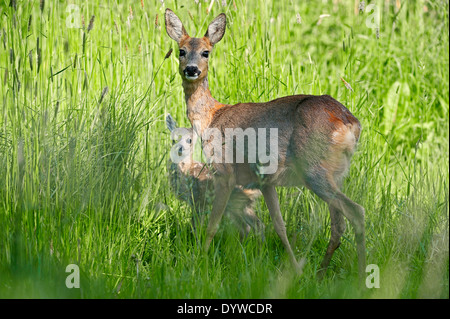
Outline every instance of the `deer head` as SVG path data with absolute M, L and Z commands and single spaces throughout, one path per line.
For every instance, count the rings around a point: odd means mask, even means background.
M 226 15 L 223 13 L 216 17 L 210 24 L 204 37 L 200 38 L 193 38 L 188 35 L 180 19 L 170 9 L 166 9 L 165 14 L 166 30 L 170 38 L 176 41 L 179 47 L 179 72 L 183 80 L 183 81 L 196 82 L 203 79 L 207 76 L 208 70 L 209 55 L 214 45 L 221 40 L 225 32 L 226 24 Z

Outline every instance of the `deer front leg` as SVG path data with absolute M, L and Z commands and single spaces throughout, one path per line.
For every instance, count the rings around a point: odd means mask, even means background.
M 263 195 L 270 214 L 274 224 L 274 227 L 290 257 L 291 262 L 298 274 L 302 274 L 302 265 L 298 263 L 293 252 L 287 237 L 285 224 L 282 217 L 280 209 L 279 204 L 278 198 L 276 190 L 274 186 L 267 186 L 262 189 Z
M 205 251 L 208 251 L 210 244 L 216 233 L 220 222 L 232 191 L 235 185 L 232 178 L 228 176 L 218 176 L 215 178 L 214 189 L 215 197 L 213 202 L 213 206 L 208 225 L 207 229 L 207 233 L 205 247 Z

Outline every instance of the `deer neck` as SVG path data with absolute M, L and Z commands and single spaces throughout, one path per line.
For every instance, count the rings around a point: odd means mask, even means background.
M 188 82 L 187 80 L 183 80 L 183 86 L 185 94 L 185 98 L 187 107 L 187 116 L 196 132 L 200 136 L 206 128 L 208 128 L 211 121 L 216 110 L 224 105 L 213 98 L 209 89 L 207 76 L 201 80 L 197 82 Z

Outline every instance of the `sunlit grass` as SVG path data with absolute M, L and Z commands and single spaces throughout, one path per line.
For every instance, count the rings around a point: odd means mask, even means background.
M 17 1 L 17 9 L 7 1 L 0 2 L 0 297 L 129 298 L 448 298 L 449 268 L 448 248 L 449 122 L 449 76 L 448 1 L 377 1 L 382 20 L 378 33 L 365 25 L 372 12 L 359 12 L 356 1 L 216 1 L 207 15 L 208 1 L 142 1 L 73 2 L 79 10 L 69 8 L 66 3 Z M 360 144 L 344 186 L 344 193 L 366 208 L 367 260 L 381 268 L 380 289 L 357 290 L 356 250 L 350 225 L 322 283 L 315 276 L 330 237 L 327 205 L 304 188 L 279 189 L 281 208 L 298 258 L 308 258 L 304 273 L 299 279 L 290 272 L 283 246 L 275 233 L 263 200 L 257 206 L 257 212 L 266 225 L 266 241 L 261 244 L 255 235 L 241 243 L 236 229 L 223 226 L 207 255 L 197 245 L 191 231 L 189 207 L 175 198 L 168 186 L 166 164 L 171 143 L 163 120 L 169 111 L 179 124 L 188 126 L 175 45 L 164 30 L 164 11 L 167 6 L 177 12 L 191 36 L 203 36 L 209 21 L 221 12 L 228 14 L 227 33 L 211 55 L 209 82 L 213 97 L 225 103 L 264 101 L 291 94 L 330 94 L 341 102 L 361 121 L 363 128 Z M 74 263 L 81 269 L 81 289 L 66 289 L 66 265 Z M 175 52 L 164 60 L 171 47 Z

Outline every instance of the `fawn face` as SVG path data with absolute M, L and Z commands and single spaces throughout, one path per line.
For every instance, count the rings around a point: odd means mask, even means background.
M 222 13 L 211 22 L 205 35 L 203 38 L 191 38 L 186 31 L 181 21 L 170 9 L 166 9 L 165 18 L 166 26 L 166 30 L 169 36 L 178 43 L 179 49 L 179 71 L 183 81 L 194 82 L 201 80 L 207 76 L 208 69 L 209 55 L 214 45 L 221 40 L 225 32 L 226 22 L 226 16 Z
M 169 113 L 166 118 L 166 123 L 167 127 L 171 133 L 172 147 L 170 156 L 172 161 L 173 161 L 177 164 L 185 165 L 183 164 L 190 164 L 192 160 L 191 156 L 193 145 L 193 132 L 192 128 L 181 128 L 177 127 L 177 123 Z

